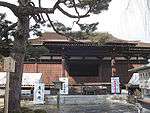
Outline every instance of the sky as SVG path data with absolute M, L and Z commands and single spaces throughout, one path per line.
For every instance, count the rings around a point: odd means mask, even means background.
M 103 11 L 101 14 L 97 15 L 91 15 L 90 17 L 83 19 L 81 19 L 80 23 L 88 23 L 99 22 L 98 29 L 97 31 L 100 32 L 107 32 L 113 35 L 118 38 L 126 40 L 139 40 L 145 42 L 149 42 L 150 44 L 150 9 L 147 4 L 149 4 L 150 3 L 149 0 L 112 0 L 112 2 L 111 2 L 108 10 L 107 11 Z M 54 15 L 50 16 L 53 20 L 58 21 L 59 21 L 70 27 L 73 27 L 73 30 L 77 30 L 79 29 L 77 25 L 73 25 L 72 23 L 74 20 L 62 15 L 60 12 L 56 11 Z M 15 22 L 17 21 L 17 18 L 6 8 L 4 8 L 0 7 L 0 12 L 7 12 L 7 18 Z M 52 6 L 55 2 L 55 0 L 53 0 L 50 2 L 49 3 L 50 0 L 41 0 L 43 1 L 42 4 L 43 7 L 52 7 Z M 0 0 L 2 1 L 6 1 L 17 4 L 17 0 Z M 44 27 L 44 31 L 51 31 L 51 29 L 47 28 L 45 29 Z M 35 1 L 36 4 L 38 0 L 32 0 Z M 74 13 L 74 11 L 70 11 L 68 12 Z

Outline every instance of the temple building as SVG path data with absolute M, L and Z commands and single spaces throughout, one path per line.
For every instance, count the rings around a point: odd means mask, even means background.
M 37 58 L 31 57 L 25 60 L 24 67 L 24 73 L 42 73 L 42 77 L 44 82 L 47 86 L 51 86 L 53 81 L 57 80 L 61 77 L 67 77 L 69 82 L 69 90 L 70 94 L 82 92 L 85 86 L 91 87 L 95 87 L 96 90 L 98 87 L 104 89 L 110 86 L 110 81 L 112 76 L 119 76 L 120 80 L 121 87 L 128 83 L 128 82 L 131 77 L 132 73 L 128 72 L 129 69 L 145 64 L 147 64 L 150 57 L 150 44 L 137 41 L 128 41 L 115 38 L 111 38 L 105 43 L 101 45 L 96 43 L 93 43 L 89 40 L 85 40 L 71 41 L 66 37 L 59 35 L 55 33 L 45 33 L 40 37 L 35 39 L 31 39 L 30 42 L 33 47 L 39 47 L 43 46 L 48 49 L 48 53 L 44 54 Z M 100 94 L 95 91 L 94 94 Z

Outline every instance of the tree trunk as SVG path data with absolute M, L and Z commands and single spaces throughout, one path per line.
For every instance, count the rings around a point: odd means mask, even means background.
M 18 19 L 18 23 L 16 35 L 14 41 L 14 50 L 12 54 L 16 62 L 15 71 L 15 73 L 11 73 L 10 76 L 10 80 L 9 84 L 10 89 L 9 94 L 9 102 L 8 109 L 9 107 L 8 113 L 20 113 L 21 111 L 20 107 L 21 93 L 21 85 L 22 81 L 23 67 L 24 57 L 25 55 L 26 43 L 29 37 L 29 17 L 23 17 Z
M 10 76 L 10 81 L 9 85 L 10 83 L 9 89 L 10 87 L 9 96 L 9 100 L 8 105 L 9 103 L 8 108 L 8 113 L 19 113 L 21 112 L 20 108 L 21 92 L 21 86 L 22 78 L 23 66 L 24 54 L 18 53 L 16 53 L 17 57 L 16 55 L 15 60 L 17 60 L 16 64 L 15 68 L 16 66 L 16 71 L 15 73 L 11 73 Z

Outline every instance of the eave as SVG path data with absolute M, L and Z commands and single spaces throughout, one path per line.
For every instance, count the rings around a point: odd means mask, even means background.
M 148 69 L 150 69 L 150 64 L 146 64 L 148 65 L 145 65 L 138 67 L 127 70 L 130 72 L 137 72 L 142 71 Z

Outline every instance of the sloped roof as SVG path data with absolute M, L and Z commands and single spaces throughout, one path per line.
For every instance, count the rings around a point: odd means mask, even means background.
M 112 37 L 108 39 L 106 43 L 129 43 L 129 41 L 121 39 L 114 37 Z
M 147 65 L 141 65 L 143 66 L 133 68 L 128 70 L 130 72 L 138 72 L 142 70 L 150 69 L 150 64 L 145 64 Z
M 137 45 L 139 47 L 150 47 L 150 43 L 138 42 Z
M 53 42 L 54 41 L 65 42 L 69 41 L 67 38 L 67 37 L 59 35 L 59 34 L 52 32 L 46 32 L 42 34 L 42 36 L 34 39 L 30 39 L 30 41 L 32 44 L 39 45 L 40 44 L 41 45 L 45 42 Z
M 30 39 L 30 42 L 34 45 L 43 45 L 44 42 L 70 42 L 70 40 L 66 37 L 58 34 L 54 32 L 46 32 L 41 35 L 43 36 L 34 39 Z M 106 42 L 106 44 L 131 44 L 138 47 L 150 47 L 150 43 L 146 43 L 139 41 L 129 41 L 120 39 L 112 36 L 111 38 L 110 36 Z M 93 43 L 91 42 L 93 41 L 89 40 L 85 39 L 87 40 L 78 40 L 79 42 L 88 43 Z
M 117 44 L 131 44 L 136 46 L 137 47 L 150 47 L 150 43 L 141 42 L 140 40 L 134 41 L 135 40 L 132 41 L 124 40 L 114 37 L 112 38 L 111 38 L 105 43 L 110 44 L 114 44 L 112 43 Z

